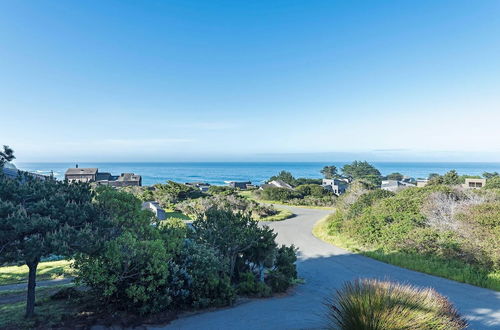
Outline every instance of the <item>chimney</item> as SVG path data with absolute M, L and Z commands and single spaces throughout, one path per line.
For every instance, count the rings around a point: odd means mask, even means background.
M 76 168 L 78 168 L 78 164 L 76 164 Z

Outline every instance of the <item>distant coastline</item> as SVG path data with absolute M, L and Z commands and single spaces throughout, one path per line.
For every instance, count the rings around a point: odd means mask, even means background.
M 158 183 L 163 183 L 168 180 L 179 182 L 203 181 L 211 184 L 222 185 L 228 180 L 243 181 L 249 180 L 256 184 L 260 184 L 283 169 L 289 171 L 296 177 L 321 178 L 320 169 L 326 165 L 333 165 L 340 167 L 349 162 L 345 162 L 142 162 L 85 162 L 79 163 L 79 167 L 97 167 L 102 171 L 117 173 L 133 172 L 142 176 L 144 185 L 150 185 Z M 425 178 L 431 173 L 443 174 L 454 168 L 459 174 L 480 175 L 484 172 L 500 172 L 500 162 L 371 162 L 384 175 L 395 172 L 417 178 Z M 19 162 L 15 164 L 20 169 L 42 174 L 49 174 L 53 171 L 55 178 L 62 179 L 67 168 L 74 167 L 76 163 L 64 162 Z

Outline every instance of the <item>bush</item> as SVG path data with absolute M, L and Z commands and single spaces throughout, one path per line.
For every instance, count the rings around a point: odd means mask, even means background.
M 336 294 L 334 298 L 327 301 L 326 305 L 328 309 L 327 314 L 330 329 L 369 329 L 373 330 L 402 329 L 441 329 L 445 330 L 458 329 L 464 329 L 467 325 L 449 301 L 432 289 L 420 289 L 412 286 L 389 282 L 384 282 L 372 279 L 362 279 L 346 283 Z
M 485 185 L 485 189 L 500 189 L 500 176 L 495 176 L 487 180 Z
M 217 251 L 210 247 L 202 244 L 198 244 L 190 240 L 186 240 L 184 246 L 176 257 L 176 263 L 182 271 L 183 285 L 182 290 L 184 294 L 180 295 L 177 303 L 183 307 L 203 308 L 211 306 L 224 306 L 232 303 L 235 296 L 235 292 L 232 286 L 229 278 L 226 274 L 227 265 L 227 261 L 219 255 Z
M 272 293 L 271 288 L 264 283 L 257 280 L 256 275 L 252 272 L 248 271 L 241 274 L 239 282 L 237 288 L 238 294 L 243 295 L 254 297 L 269 297 Z
M 269 273 L 267 278 L 267 282 L 272 289 L 273 292 L 285 292 L 293 283 L 293 281 L 297 279 L 297 272 L 295 263 L 297 259 L 296 255 L 297 249 L 293 246 L 288 246 L 282 245 L 277 251 L 276 257 L 274 262 L 273 269 Z
M 283 202 L 291 199 L 298 198 L 302 198 L 303 196 L 299 193 L 293 190 L 288 189 L 284 188 L 273 187 L 269 187 L 264 189 L 260 192 L 260 197 L 265 200 L 279 201 Z
M 94 296 L 102 305 L 143 314 L 158 312 L 166 309 L 172 301 L 172 297 L 169 291 L 167 283 L 169 272 L 167 261 L 170 257 L 164 245 L 162 240 L 140 240 L 130 233 L 125 233 L 116 239 L 106 243 L 104 250 L 99 256 L 89 256 L 81 255 L 76 258 L 74 266 L 78 275 L 77 280 L 90 288 Z

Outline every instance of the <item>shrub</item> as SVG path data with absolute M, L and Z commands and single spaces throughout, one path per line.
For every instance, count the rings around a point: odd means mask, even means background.
M 176 263 L 182 271 L 178 275 L 183 279 L 183 284 L 177 304 L 183 307 L 203 308 L 211 306 L 224 306 L 232 303 L 235 297 L 235 293 L 229 278 L 226 274 L 227 262 L 218 252 L 211 247 L 188 240 L 186 240 L 183 247 L 180 252 L 176 257 Z
M 500 176 L 495 176 L 487 180 L 485 185 L 485 189 L 500 189 Z
M 422 289 L 407 285 L 370 279 L 362 279 L 347 283 L 337 292 L 333 299 L 327 300 L 326 305 L 328 309 L 327 314 L 330 329 L 369 329 L 373 330 L 402 329 L 441 329 L 445 330 L 456 329 L 463 329 L 468 325 L 446 298 L 430 288 Z
M 239 282 L 237 288 L 238 294 L 245 295 L 253 297 L 269 297 L 272 293 L 271 288 L 264 283 L 257 280 L 256 275 L 252 272 L 248 271 L 241 274 Z
M 321 198 L 319 197 L 329 196 L 333 195 L 333 193 L 325 189 L 323 186 L 315 184 L 302 184 L 304 185 L 297 186 L 294 190 L 303 196 L 311 196 Z
M 118 238 L 106 243 L 104 250 L 99 256 L 89 256 L 81 255 L 75 259 L 74 267 L 77 271 L 77 280 L 90 288 L 97 301 L 103 305 L 144 314 L 158 312 L 166 309 L 172 301 L 167 284 L 169 272 L 167 261 L 169 256 L 162 240 L 140 240 L 130 233 L 125 233 Z
M 284 292 L 292 285 L 293 281 L 297 279 L 297 271 L 295 263 L 297 259 L 296 255 L 297 249 L 293 246 L 287 246 L 283 245 L 277 250 L 276 257 L 274 262 L 273 269 L 269 273 L 267 278 L 267 282 L 271 287 L 273 292 Z
M 268 200 L 280 201 L 284 202 L 285 201 L 296 198 L 302 198 L 303 196 L 299 193 L 293 190 L 288 189 L 284 188 L 273 187 L 269 187 L 264 189 L 260 192 L 261 199 Z

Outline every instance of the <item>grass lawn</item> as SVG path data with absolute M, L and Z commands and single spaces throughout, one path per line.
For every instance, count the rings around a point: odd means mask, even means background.
M 37 281 L 48 280 L 71 276 L 73 273 L 71 266 L 71 261 L 65 260 L 60 260 L 58 261 L 42 262 L 38 265 L 37 272 Z M 0 267 L 0 285 L 14 284 L 19 283 L 27 282 L 28 274 L 28 267 L 24 265 L 22 266 L 8 266 Z
M 74 286 L 74 283 L 66 283 L 68 284 L 63 284 L 47 286 L 40 286 L 42 287 L 37 286 L 35 289 L 37 294 L 49 291 L 56 291 L 67 287 L 71 287 Z M 0 298 L 4 297 L 17 295 L 21 295 L 25 297 L 27 290 L 25 289 L 19 289 L 15 290 L 6 290 L 0 291 Z
M 387 263 L 413 270 L 433 275 L 498 291 L 500 291 L 500 272 L 489 272 L 483 269 L 466 264 L 457 260 L 451 260 L 436 258 L 415 254 L 408 254 L 395 251 L 393 252 L 388 252 L 381 250 L 369 249 L 362 246 L 355 241 L 345 236 L 329 233 L 327 226 L 328 224 L 328 217 L 317 222 L 313 228 L 313 235 L 331 244 L 372 258 Z
M 63 318 L 63 317 L 75 315 L 77 308 L 68 303 L 66 300 L 53 300 L 49 298 L 55 291 L 46 289 L 42 290 L 38 289 L 37 294 L 35 311 L 36 315 L 33 319 L 28 320 L 24 318 L 26 303 L 24 300 L 19 302 L 0 305 L 0 328 L 15 329 L 25 329 L 36 328 L 43 324 L 43 328 L 48 328 L 60 322 Z
M 258 199 L 253 195 L 252 191 L 239 191 L 238 193 L 239 195 L 257 202 L 267 204 L 271 204 L 287 206 L 302 208 L 310 208 L 317 209 L 332 210 L 335 208 L 331 207 L 315 206 L 303 205 L 294 205 L 279 201 L 275 201 Z
M 190 217 L 178 211 L 177 211 L 170 209 L 166 209 L 165 211 L 166 215 L 166 219 L 171 218 L 177 218 L 183 220 L 192 220 Z

